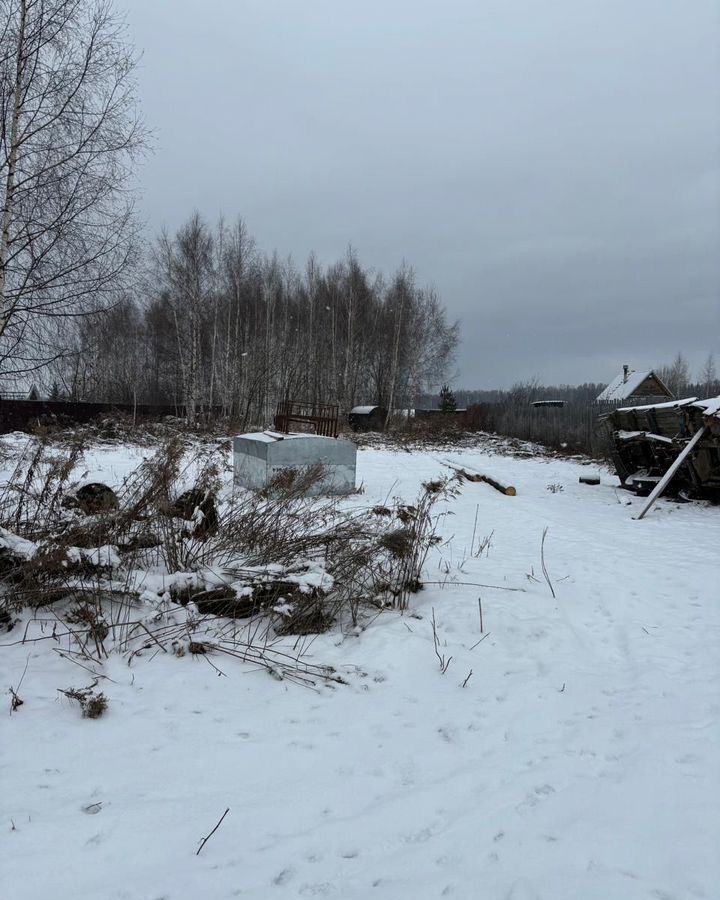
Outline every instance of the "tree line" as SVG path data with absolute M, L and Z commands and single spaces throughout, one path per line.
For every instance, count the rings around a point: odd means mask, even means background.
M 544 385 L 537 376 L 524 381 L 517 381 L 508 389 L 470 389 L 456 388 L 453 392 L 458 406 L 469 407 L 476 404 L 496 404 L 521 407 L 540 400 L 563 400 L 566 404 L 591 405 L 606 386 L 603 382 L 587 382 L 576 385 L 565 384 L 555 385 Z M 652 370 L 678 399 L 690 396 L 705 398 L 720 394 L 720 381 L 714 354 L 711 350 L 693 377 L 688 361 L 682 352 L 678 352 L 672 361 L 655 365 Z M 442 390 L 439 394 L 428 394 L 421 397 L 421 403 L 433 407 L 440 406 L 443 398 Z
M 435 290 L 418 286 L 412 270 L 404 264 L 388 278 L 363 266 L 352 248 L 339 262 L 323 267 L 312 255 L 301 271 L 293 262 L 260 252 L 241 219 L 231 226 L 221 222 L 212 228 L 195 212 L 174 235 L 162 234 L 149 254 L 136 293 L 125 295 L 112 309 L 72 321 L 64 337 L 73 349 L 48 369 L 54 396 L 122 402 L 175 403 L 193 420 L 211 407 L 244 424 L 268 422 L 279 399 L 296 399 L 314 403 L 336 403 L 345 411 L 360 403 L 373 403 L 390 409 L 413 405 L 418 395 L 441 382 L 452 362 L 458 339 L 458 324 L 449 322 Z
M 606 384 L 590 382 L 578 385 L 543 385 L 538 377 L 514 384 L 508 390 L 473 390 L 457 389 L 452 392 L 457 405 L 468 410 L 463 420 L 468 426 L 510 437 L 538 442 L 565 451 L 577 451 L 596 456 L 606 455 L 609 449 L 606 431 L 600 427 L 599 418 L 608 409 L 594 403 Z M 656 366 L 653 370 L 677 398 L 692 396 L 702 398 L 720 395 L 720 387 L 714 355 L 711 351 L 692 379 L 689 363 L 680 351 L 671 362 Z M 447 398 L 441 390 L 440 394 L 428 394 L 419 399 L 423 406 L 442 408 Z M 532 406 L 535 401 L 562 400 L 563 406 Z

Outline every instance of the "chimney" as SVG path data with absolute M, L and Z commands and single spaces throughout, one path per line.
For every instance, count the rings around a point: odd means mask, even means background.
M 623 383 L 627 383 L 629 375 L 630 369 L 629 371 L 629 367 L 627 364 L 623 365 Z

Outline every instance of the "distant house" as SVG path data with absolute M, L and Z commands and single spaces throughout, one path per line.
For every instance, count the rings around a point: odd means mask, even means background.
M 655 403 L 675 399 L 673 394 L 669 389 L 653 371 L 632 371 L 628 365 L 624 365 L 622 373 L 608 385 L 596 398 L 596 402 L 600 404 L 617 405 L 621 403 L 629 405 Z
M 22 379 L 17 379 L 10 381 L 3 381 L 0 385 L 0 399 L 13 400 L 24 400 L 37 401 L 41 399 L 40 392 L 35 384 L 31 384 Z

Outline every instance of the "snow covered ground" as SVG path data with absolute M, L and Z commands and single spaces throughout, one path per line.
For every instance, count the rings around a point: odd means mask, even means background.
M 477 450 L 400 452 L 370 448 L 359 453 L 358 470 L 366 492 L 351 502 L 382 502 L 390 494 L 412 499 L 421 481 L 443 472 L 443 458 L 480 469 L 516 486 L 517 497 L 504 496 L 484 484 L 466 484 L 440 529 L 447 540 L 429 558 L 426 588 L 415 597 L 410 614 L 382 613 L 358 636 L 332 632 L 314 639 L 310 657 L 339 667 L 349 683 L 312 690 L 280 682 L 230 659 L 217 660 L 222 677 L 200 656 L 110 659 L 102 687 L 110 706 L 103 718 L 87 721 L 56 689 L 91 681 L 45 644 L 5 646 L 18 638 L 17 628 L 0 639 L 0 682 L 6 691 L 27 669 L 20 693 L 25 704 L 9 717 L 10 696 L 0 715 L 0 894 L 10 900 L 148 900 L 196 898 L 501 898 L 509 900 L 681 900 L 720 897 L 720 654 L 718 650 L 720 509 L 661 501 L 641 523 L 631 518 L 642 502 L 627 495 L 606 472 L 597 488 L 577 483 L 589 469 L 578 461 L 514 457 Z M 85 457 L 90 476 L 116 482 L 148 451 L 100 448 Z M 443 675 L 433 646 L 432 609 L 447 669 Z M 556 600 L 541 573 L 540 545 L 546 527 L 545 559 Z M 493 533 L 480 559 L 469 554 L 474 530 L 476 542 Z M 198 856 L 198 846 L 229 806 L 230 812 Z M 478 597 L 482 598 L 484 632 L 480 632 Z

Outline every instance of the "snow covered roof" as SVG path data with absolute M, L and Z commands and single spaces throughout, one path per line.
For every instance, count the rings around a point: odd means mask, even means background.
M 720 418 L 720 395 L 699 401 L 697 397 L 691 397 L 654 404 L 619 408 L 617 412 L 627 412 L 631 411 L 638 412 L 651 409 L 661 409 L 680 408 L 690 406 L 700 409 L 704 415 Z
M 618 401 L 630 398 L 646 379 L 651 377 L 659 382 L 659 380 L 652 370 L 645 371 L 629 371 L 626 377 L 625 373 L 620 374 L 597 396 L 597 402 L 611 402 Z
M 354 414 L 367 415 L 378 409 L 378 405 L 365 405 L 363 406 L 358 406 L 354 407 L 350 410 L 350 414 Z
M 683 398 L 685 399 L 672 400 L 659 403 L 618 408 L 618 412 L 640 411 L 652 409 L 664 409 L 677 408 L 690 405 L 696 403 L 697 399 L 696 397 Z
M 720 418 L 720 395 L 715 397 L 697 401 L 693 405 L 701 409 L 705 415 Z
M 6 378 L 0 382 L 0 397 L 7 399 L 38 399 L 40 392 L 36 385 L 25 378 L 17 377 L 15 378 Z

